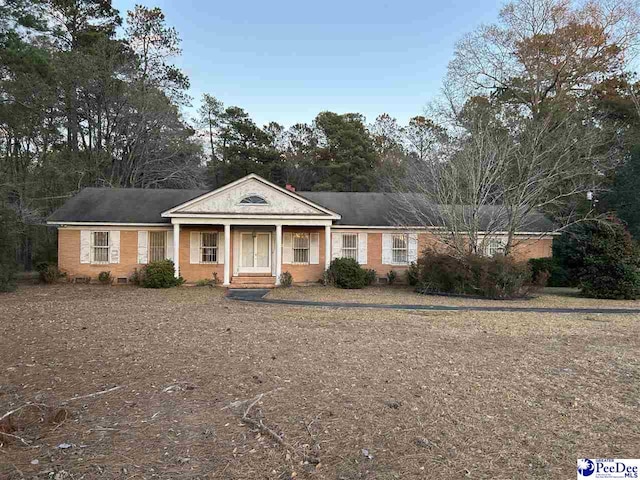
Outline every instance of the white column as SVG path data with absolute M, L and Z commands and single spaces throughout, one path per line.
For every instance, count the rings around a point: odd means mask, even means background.
M 224 224 L 224 240 L 225 244 L 224 249 L 224 271 L 223 286 L 230 286 L 230 279 L 231 257 L 230 253 L 231 247 L 231 233 L 230 224 Z
M 282 271 L 282 225 L 278 224 L 276 227 L 276 272 L 275 285 L 278 286 L 280 285 L 280 278 Z
M 326 224 L 325 229 L 325 268 L 328 269 L 330 265 L 331 259 L 331 226 Z
M 175 277 L 177 278 L 180 276 L 179 272 L 180 254 L 179 256 L 180 250 L 180 224 L 174 222 L 173 227 L 173 250 L 174 248 L 173 256 Z

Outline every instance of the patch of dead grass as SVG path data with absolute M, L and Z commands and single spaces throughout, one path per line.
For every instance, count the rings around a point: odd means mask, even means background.
M 419 294 L 414 291 L 412 287 L 400 285 L 396 286 L 372 286 L 357 290 L 350 290 L 331 287 L 326 287 L 319 285 L 314 285 L 275 289 L 269 292 L 268 298 L 278 299 L 335 302 L 380 304 L 474 306 L 494 306 L 503 305 L 509 307 L 535 307 L 584 308 L 588 307 L 617 308 L 640 308 L 640 301 L 609 300 L 584 298 L 579 296 L 577 292 L 571 289 L 563 289 L 549 288 L 532 298 L 521 300 L 495 300 Z
M 634 458 L 640 447 L 640 340 L 637 316 L 453 312 L 411 312 L 380 310 L 302 308 L 234 302 L 222 298 L 222 289 L 184 288 L 157 291 L 126 287 L 61 285 L 25 287 L 0 297 L 0 415 L 29 401 L 58 406 L 62 400 L 122 385 L 120 390 L 68 404 L 69 419 L 34 435 L 32 449 L 9 442 L 0 448 L 0 477 L 38 476 L 47 479 L 50 472 L 66 471 L 67 478 L 292 478 L 352 479 L 433 478 L 568 478 L 574 476 L 576 458 L 587 456 Z M 284 438 L 290 451 L 255 427 L 244 424 L 228 405 L 253 398 L 266 392 L 250 413 Z M 320 465 L 301 464 L 301 452 L 318 454 Z M 72 448 L 58 450 L 59 443 L 70 443 Z

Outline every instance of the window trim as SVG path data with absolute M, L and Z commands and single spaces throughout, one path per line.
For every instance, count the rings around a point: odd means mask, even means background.
M 111 236 L 109 230 L 92 230 L 90 233 L 90 264 L 103 265 L 110 264 L 110 260 Z M 107 236 L 107 246 L 95 246 L 95 235 L 98 233 L 105 233 Z M 95 253 L 96 248 L 104 250 L 106 248 L 107 256 L 107 261 L 97 261 Z
M 341 254 L 343 258 L 352 258 L 359 262 L 359 234 L 356 232 L 346 232 L 341 234 L 341 243 L 342 241 L 341 250 Z M 350 236 L 355 237 L 355 247 L 345 247 L 345 236 Z M 345 255 L 345 250 L 354 251 L 355 257 Z
M 506 242 L 501 238 L 489 238 L 487 239 L 482 239 L 485 243 L 483 251 L 483 255 L 487 257 L 492 258 L 499 254 L 503 254 Z M 496 244 L 500 246 L 492 253 L 490 253 L 491 247 Z
M 391 240 L 391 264 L 401 266 L 405 265 L 409 265 L 409 234 L 405 233 L 393 233 Z M 401 262 L 395 261 L 395 252 L 404 252 L 405 261 Z M 404 241 L 404 248 L 399 248 L 395 246 L 395 239 L 398 237 L 402 237 Z
M 310 233 L 306 232 L 292 232 L 291 242 L 292 256 L 292 265 L 310 265 L 311 255 L 311 240 Z M 307 261 L 303 262 L 295 262 L 296 250 L 301 250 L 306 252 Z M 295 243 L 296 238 L 306 238 L 306 248 L 296 248 Z
M 264 206 L 268 205 L 268 203 L 266 199 L 261 195 L 257 194 L 249 194 L 245 196 L 239 201 L 238 205 L 245 206 Z M 262 200 L 258 202 L 249 201 L 245 201 L 245 200 L 249 200 L 253 198 L 256 198 Z
M 219 260 L 218 256 L 219 248 L 220 232 L 200 232 L 199 253 L 200 264 L 218 264 Z M 215 235 L 215 247 L 208 246 L 204 246 L 204 241 L 205 235 Z M 204 258 L 205 249 L 214 249 L 215 261 L 205 261 Z
M 152 259 L 152 249 L 151 238 L 153 234 L 163 234 L 164 242 L 163 248 L 164 250 L 164 254 L 160 260 L 165 260 L 169 257 L 167 256 L 168 252 L 168 245 L 167 232 L 163 231 L 149 230 L 147 236 L 147 259 L 149 263 L 153 261 L 158 261 Z M 157 246 L 153 248 L 158 248 Z

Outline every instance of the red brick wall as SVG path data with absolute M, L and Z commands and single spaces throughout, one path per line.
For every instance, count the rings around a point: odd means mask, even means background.
M 97 265 L 80 263 L 80 229 L 60 228 L 58 232 L 58 258 L 59 268 L 71 278 L 78 276 L 96 278 L 101 271 L 110 271 L 113 277 L 129 277 L 135 270 L 144 266 L 137 263 L 137 229 L 120 229 L 120 264 L 103 264 Z M 218 232 L 223 231 L 223 226 L 182 226 L 180 237 L 180 274 L 188 282 L 195 282 L 202 279 L 211 279 L 215 271 L 220 281 L 224 279 L 224 264 L 190 264 L 190 232 L 195 231 L 205 231 Z M 315 282 L 321 279 L 325 266 L 325 235 L 324 228 L 312 227 L 283 227 L 283 234 L 290 232 L 319 233 L 319 265 L 301 265 L 283 264 L 282 271 L 291 273 L 295 282 L 302 283 Z M 382 232 L 367 232 L 367 262 L 363 267 L 377 270 L 378 277 L 384 277 L 391 270 L 396 271 L 402 280 L 406 266 L 382 265 Z M 523 239 L 515 248 L 514 255 L 520 260 L 552 256 L 552 239 Z M 419 238 L 419 254 L 428 246 L 437 245 L 438 239 L 431 233 L 420 233 Z M 233 239 L 231 239 L 230 259 L 233 263 Z M 344 231 L 332 230 L 332 234 Z M 229 266 L 233 273 L 233 265 Z M 145 228 L 146 231 L 154 228 Z
M 310 227 L 283 227 L 283 235 L 286 233 L 319 233 L 319 264 L 315 265 L 303 265 L 283 264 L 282 269 L 283 273 L 287 271 L 292 274 L 294 282 L 303 283 L 317 282 L 322 279 L 323 274 L 325 267 L 325 232 L 324 228 Z
M 186 282 L 193 283 L 203 279 L 211 280 L 213 277 L 213 272 L 216 272 L 220 283 L 223 281 L 224 269 L 224 264 L 190 264 L 190 234 L 195 231 L 200 232 L 221 232 L 225 229 L 221 226 L 180 226 L 180 243 L 179 247 L 180 253 L 179 272 Z
M 144 265 L 137 264 L 138 246 L 138 230 L 120 230 L 120 264 L 88 264 L 80 263 L 80 229 L 58 228 L 58 265 L 60 270 L 68 274 L 68 278 L 83 277 L 97 278 L 98 274 L 103 271 L 110 271 L 113 277 L 128 277 Z M 145 228 L 145 230 L 155 230 L 152 228 Z M 94 230 L 101 230 L 99 227 Z

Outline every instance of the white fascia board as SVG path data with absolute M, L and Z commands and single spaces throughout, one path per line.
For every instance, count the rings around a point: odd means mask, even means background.
M 135 228 L 144 226 L 145 227 L 162 227 L 169 228 L 172 226 L 167 223 L 129 223 L 107 222 L 74 222 L 62 221 L 58 222 L 50 221 L 46 221 L 47 225 L 63 227 L 68 226 L 113 226 L 130 227 Z
M 332 225 L 332 229 L 341 230 L 375 230 L 386 231 L 390 230 L 401 231 L 435 231 L 444 233 L 448 233 L 443 227 L 427 226 L 373 226 L 351 225 Z M 524 235 L 540 237 L 560 236 L 561 232 L 534 232 L 524 231 L 522 232 L 516 232 L 515 235 L 520 236 Z M 489 232 L 479 231 L 478 235 L 508 235 L 508 232 L 504 231 Z
M 286 218 L 280 217 L 266 218 L 262 217 L 258 218 L 249 218 L 245 217 L 241 218 L 202 217 L 171 217 L 172 223 L 180 225 L 221 225 L 228 224 L 233 226 L 238 225 L 243 225 L 247 226 L 256 225 L 264 225 L 273 226 L 277 225 L 288 226 L 331 226 L 332 219 L 320 218 Z
M 332 225 L 333 230 L 334 229 L 359 230 L 365 229 L 372 230 L 404 230 L 402 231 L 411 230 L 429 230 L 437 228 L 435 227 L 428 227 L 406 226 L 371 226 L 349 225 Z
M 236 213 L 224 214 L 210 214 L 196 213 L 192 214 L 184 213 L 179 214 L 172 214 L 166 218 L 177 219 L 194 219 L 202 221 L 241 219 L 246 219 L 258 221 L 262 219 L 276 220 L 280 220 L 284 221 L 294 219 L 309 219 L 326 221 L 330 222 L 337 219 L 329 215 L 311 215 L 289 214 L 256 214 L 256 215 Z

